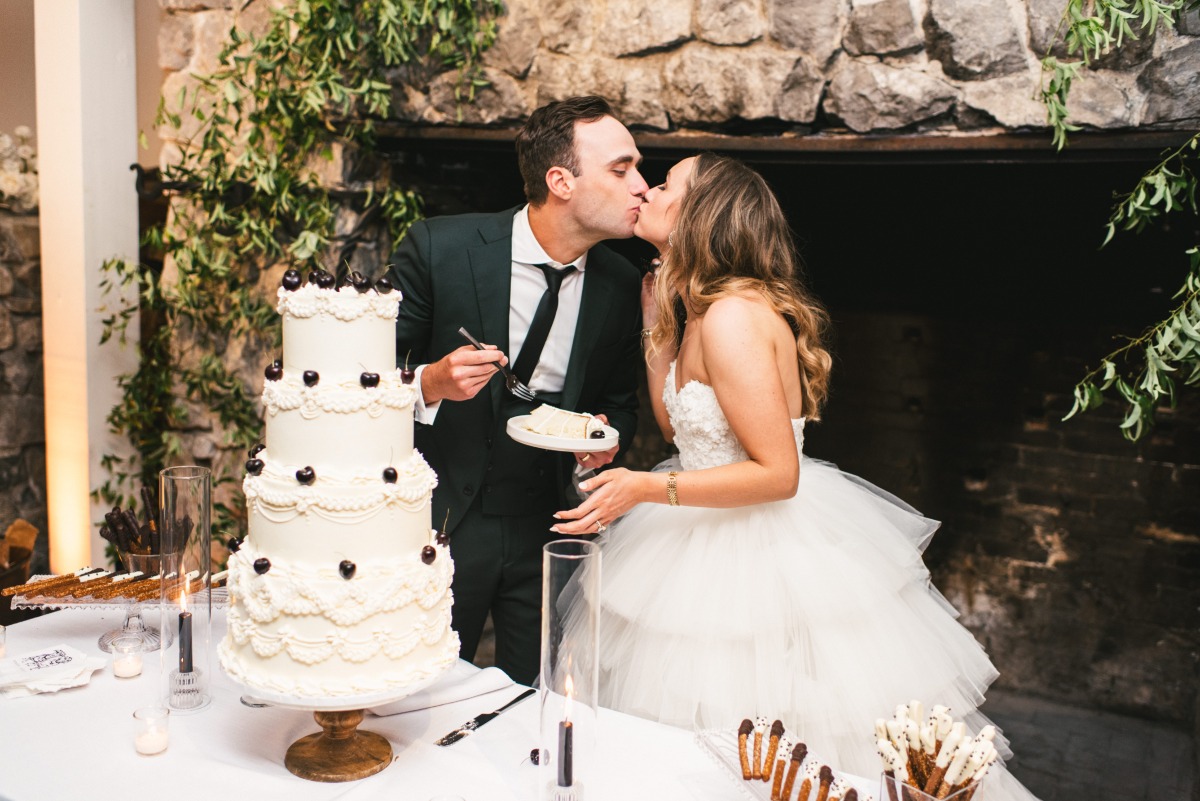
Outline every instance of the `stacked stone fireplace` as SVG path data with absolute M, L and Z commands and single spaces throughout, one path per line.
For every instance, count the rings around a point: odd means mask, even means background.
M 423 191 L 430 214 L 501 209 L 521 201 L 511 148 L 512 130 L 540 103 L 576 93 L 607 95 L 638 135 L 652 176 L 701 145 L 739 154 L 763 171 L 782 197 L 803 247 L 811 283 L 834 315 L 837 359 L 833 393 L 823 422 L 810 432 L 809 453 L 867 477 L 945 523 L 927 554 L 933 577 L 999 664 L 1003 685 L 1083 704 L 1195 725 L 1200 637 L 1200 405 L 1194 392 L 1139 446 L 1121 440 L 1112 407 L 1062 424 L 1073 382 L 1112 346 L 1112 334 L 1133 333 L 1162 316 L 1185 271 L 1182 250 L 1198 241 L 1195 227 L 1123 241 L 1096 253 L 1112 191 L 1130 186 L 1163 146 L 1200 127 L 1200 18 L 1194 13 L 1085 70 L 1071 94 L 1074 119 L 1088 129 L 1062 159 L 1054 158 L 1037 101 L 1038 60 L 1049 49 L 1065 0 L 508 0 L 476 104 L 456 109 L 452 75 L 395 74 L 396 117 L 389 129 L 396 173 Z M 159 43 L 168 104 L 214 64 L 231 22 L 260 29 L 274 1 L 160 0 L 166 13 Z M 649 464 L 663 452 L 648 423 L 631 459 Z M 649 254 L 628 242 L 622 246 L 634 260 Z

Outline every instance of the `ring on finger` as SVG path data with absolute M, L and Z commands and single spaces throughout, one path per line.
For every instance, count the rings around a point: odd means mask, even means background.
M 585 462 L 589 460 L 591 456 L 591 453 L 587 453 L 580 457 L 580 462 Z
M 596 526 L 598 534 L 606 531 L 607 527 L 606 525 L 599 521 L 597 521 Z

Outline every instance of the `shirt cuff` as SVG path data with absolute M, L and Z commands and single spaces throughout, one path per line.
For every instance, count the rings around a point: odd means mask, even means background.
M 414 385 L 417 389 L 417 397 L 414 407 L 414 420 L 425 425 L 433 425 L 435 419 L 442 402 L 440 400 L 434 403 L 426 404 L 423 397 L 422 379 L 423 371 L 429 365 L 419 365 L 415 371 Z

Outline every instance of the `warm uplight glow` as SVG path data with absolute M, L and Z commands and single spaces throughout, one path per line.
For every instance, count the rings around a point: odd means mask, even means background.
M 78 0 L 61 2 L 37 2 L 35 9 L 37 103 L 48 533 L 51 571 L 59 574 L 104 562 L 104 549 L 97 530 L 103 509 L 90 507 L 90 491 L 105 480 L 100 461 L 105 454 L 127 455 L 128 445 L 109 434 L 105 417 L 121 396 L 115 377 L 136 370 L 137 319 L 128 326 L 134 340 L 122 348 L 115 339 L 100 347 L 104 306 L 120 300 L 101 296 L 101 264 L 112 257 L 137 260 L 137 202 L 127 165 L 137 160 L 137 140 L 133 0 Z

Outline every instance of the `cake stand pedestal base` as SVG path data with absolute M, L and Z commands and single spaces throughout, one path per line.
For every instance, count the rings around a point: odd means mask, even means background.
M 343 711 L 314 711 L 314 718 L 324 731 L 303 737 L 292 744 L 286 752 L 285 765 L 290 772 L 304 779 L 323 782 L 338 782 L 358 780 L 382 771 L 391 762 L 393 753 L 391 745 L 386 738 L 374 733 L 356 730 L 364 718 L 364 709 Z

